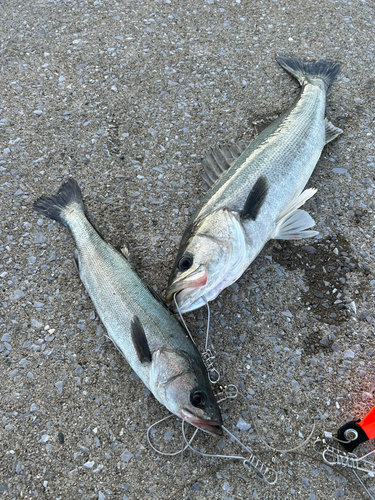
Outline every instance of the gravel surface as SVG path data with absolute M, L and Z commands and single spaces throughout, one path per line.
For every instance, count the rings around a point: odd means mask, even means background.
M 224 0 L 50 1 L 18 2 L 7 0 L 1 5 L 0 190 L 0 315 L 0 494 L 2 498 L 103 499 L 304 499 L 369 498 L 350 470 L 324 466 L 311 443 L 325 431 L 335 432 L 346 421 L 363 417 L 374 404 L 375 381 L 374 346 L 375 309 L 374 224 L 375 156 L 374 145 L 374 5 L 371 1 Z M 199 161 L 205 148 L 253 138 L 257 122 L 270 119 L 289 107 L 298 92 L 298 84 L 275 62 L 275 55 L 286 53 L 311 60 L 325 58 L 342 61 L 342 72 L 329 91 L 326 116 L 345 133 L 326 147 L 308 185 L 319 190 L 306 206 L 321 234 L 316 238 L 299 242 L 269 242 L 247 272 L 211 304 L 211 341 L 224 384 L 235 383 L 245 398 L 222 402 L 225 425 L 279 473 L 276 485 L 268 486 L 236 460 L 203 458 L 187 450 L 183 456 L 165 457 L 154 452 L 147 443 L 146 428 L 167 414 L 132 371 L 109 340 L 73 267 L 73 241 L 65 228 L 32 212 L 32 202 L 42 194 L 51 194 L 71 175 L 80 183 L 91 220 L 106 240 L 117 246 L 128 242 L 140 276 L 163 294 L 184 226 L 205 190 Z M 159 448 L 169 452 L 182 448 L 180 422 L 173 418 L 152 429 L 151 438 Z M 237 444 L 200 435 L 193 446 L 212 454 L 245 454 Z M 198 344 L 203 350 L 207 312 L 201 309 L 185 317 Z M 262 440 L 278 450 L 297 447 L 310 435 L 313 420 L 316 426 L 309 444 L 290 454 L 271 452 Z M 366 487 L 375 495 L 375 478 L 359 473 Z M 367 442 L 358 452 L 372 449 Z

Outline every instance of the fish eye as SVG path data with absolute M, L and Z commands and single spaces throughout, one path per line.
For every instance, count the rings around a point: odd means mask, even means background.
M 197 390 L 197 391 L 192 392 L 190 398 L 192 404 L 196 407 L 201 407 L 205 405 L 206 401 L 206 397 L 205 393 L 202 392 Z
M 182 271 L 184 271 L 189 270 L 193 263 L 193 257 L 189 255 L 185 254 L 187 255 L 183 255 L 178 264 L 178 269 Z

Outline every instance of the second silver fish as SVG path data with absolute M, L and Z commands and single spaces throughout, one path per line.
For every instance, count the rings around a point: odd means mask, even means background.
M 183 235 L 167 288 L 167 302 L 172 303 L 174 296 L 182 313 L 193 310 L 212 300 L 225 288 L 237 280 L 252 262 L 269 239 L 298 239 L 314 236 L 318 232 L 309 230 L 315 223 L 308 213 L 299 209 L 317 190 L 313 189 L 303 190 L 313 171 L 325 144 L 331 141 L 343 131 L 325 119 L 326 88 L 332 83 L 340 68 L 339 63 L 326 61 L 306 62 L 290 56 L 281 56 L 277 58 L 281 66 L 298 79 L 302 87 L 300 95 L 289 109 L 270 125 L 245 149 L 235 146 L 209 150 L 203 163 L 205 170 L 205 180 L 212 186 L 194 213 Z

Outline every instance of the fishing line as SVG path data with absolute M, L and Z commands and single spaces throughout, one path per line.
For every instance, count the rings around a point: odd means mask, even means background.
M 183 442 L 187 443 L 182 448 L 175 452 L 163 452 L 159 450 L 151 443 L 150 432 L 153 427 L 174 415 L 170 415 L 151 425 L 147 431 L 147 438 L 149 443 L 153 450 L 162 455 L 167 456 L 175 456 L 181 453 L 182 458 L 183 452 L 188 448 L 202 456 L 213 458 L 220 458 L 238 460 L 242 461 L 244 467 L 249 470 L 254 470 L 261 475 L 264 481 L 268 484 L 272 485 L 277 482 L 277 472 L 270 468 L 256 456 L 250 448 L 243 443 L 223 425 L 223 430 L 249 454 L 248 458 L 236 455 L 224 455 L 204 453 L 199 451 L 191 445 L 199 429 L 196 428 L 192 436 L 188 441 L 185 431 L 185 420 L 182 421 L 182 428 Z M 218 401 L 219 404 L 227 399 L 235 399 L 239 394 L 249 409 L 254 430 L 261 442 L 263 442 L 268 449 L 281 454 L 292 453 L 306 445 L 310 440 L 315 430 L 316 423 L 313 419 L 313 426 L 307 438 L 301 444 L 289 449 L 279 449 L 267 443 L 265 439 L 261 434 L 255 422 L 255 419 L 249 402 L 245 396 L 239 392 L 238 388 L 233 383 L 226 386 L 219 386 L 219 392 L 215 395 L 217 399 L 221 396 L 225 396 Z M 212 363 L 215 357 L 211 350 L 208 347 L 209 341 L 210 315 L 210 308 L 207 301 L 202 297 L 207 307 L 207 324 L 205 344 L 205 350 L 202 356 L 204 362 L 207 370 L 210 382 L 214 385 L 219 381 L 220 375 Z M 173 298 L 178 313 L 185 328 L 194 344 L 195 343 L 181 313 L 175 294 Z M 212 372 L 216 374 L 214 378 L 211 376 Z
M 306 445 L 310 440 L 315 430 L 316 424 L 315 420 L 313 418 L 313 424 L 312 429 L 308 437 L 301 443 L 297 446 L 290 449 L 284 450 L 275 448 L 268 444 L 259 431 L 254 418 L 251 407 L 247 399 L 244 395 L 240 393 L 237 387 L 233 384 L 229 384 L 228 386 L 224 387 L 224 391 L 230 387 L 231 387 L 237 392 L 232 396 L 228 394 L 225 398 L 217 402 L 221 402 L 228 398 L 233 399 L 239 394 L 244 400 L 249 409 L 254 429 L 259 439 L 271 450 L 278 453 L 285 453 L 294 451 Z M 220 380 L 220 375 L 218 371 L 214 368 L 212 361 L 215 359 L 215 355 L 208 348 L 208 344 L 210 320 L 210 308 L 208 303 L 205 297 L 203 296 L 203 300 L 207 307 L 207 327 L 206 334 L 205 351 L 202 355 L 206 365 L 207 370 L 209 374 L 210 383 L 214 384 Z M 217 379 L 213 381 L 210 376 L 210 372 L 214 372 L 218 375 Z
M 369 491 L 363 482 L 360 478 L 358 474 L 357 474 L 355 470 L 353 470 L 353 472 L 359 482 L 369 496 L 371 500 L 375 500 L 374 498 Z
M 259 474 L 261 475 L 266 483 L 270 485 L 274 485 L 277 481 L 278 476 L 276 471 L 271 468 L 267 466 L 255 455 L 251 449 L 244 444 L 222 424 L 222 429 L 234 440 L 243 448 L 246 450 L 249 455 L 249 459 L 244 457 L 235 455 L 227 455 L 211 454 L 202 452 L 197 450 L 191 446 L 191 440 L 189 443 L 186 438 L 184 424 L 185 426 L 185 421 L 182 421 L 182 433 L 186 443 L 189 448 L 196 453 L 200 454 L 199 455 L 211 458 L 222 458 L 238 460 L 242 461 L 245 468 L 251 471 L 251 467 Z
M 311 439 L 316 427 L 316 422 L 313 418 L 313 424 L 311 432 L 305 440 L 297 446 L 290 449 L 279 449 L 274 447 L 267 443 L 267 442 L 261 434 L 256 424 L 251 407 L 244 395 L 239 392 L 237 393 L 243 398 L 244 398 L 247 405 L 249 409 L 252 422 L 255 431 L 258 437 L 265 445 L 267 447 L 271 450 L 278 453 L 288 453 L 293 452 L 302 447 L 308 444 Z
M 203 300 L 205 303 L 207 307 L 207 327 L 206 334 L 205 351 L 209 350 L 208 349 L 208 340 L 209 336 L 210 318 L 210 308 L 208 303 L 204 296 L 203 295 Z
M 195 430 L 192 437 L 190 439 L 188 443 L 186 439 L 185 440 L 187 443 L 183 448 L 175 452 L 164 452 L 158 449 L 152 444 L 150 436 L 151 429 L 160 423 L 161 423 L 174 416 L 175 415 L 171 414 L 156 422 L 150 426 L 147 430 L 147 434 L 146 434 L 148 442 L 152 449 L 159 454 L 163 455 L 164 456 L 175 456 L 181 453 L 181 454 L 188 448 L 190 443 L 192 442 L 196 435 L 199 429 L 197 427 Z
M 177 293 L 175 293 L 173 297 L 174 302 L 178 313 L 183 324 L 190 338 L 194 344 L 195 346 L 196 344 L 187 326 L 183 317 L 180 309 L 177 302 L 176 297 Z
M 333 436 L 331 432 L 326 432 L 325 430 L 323 439 L 319 438 L 316 440 L 313 447 L 315 452 L 321 455 L 325 463 L 331 467 L 335 465 L 352 470 L 353 473 L 358 481 L 367 493 L 371 500 L 375 500 L 359 476 L 356 471 L 359 470 L 366 472 L 372 477 L 374 477 L 375 467 L 374 468 L 375 462 L 369 462 L 366 458 L 375 453 L 375 449 L 359 457 L 355 453 L 351 452 L 348 453 L 332 446 L 333 445 L 328 445 L 324 448 L 319 450 L 320 445 L 326 445 L 326 439 L 331 439 L 338 442 L 347 443 L 347 441 L 343 441 Z

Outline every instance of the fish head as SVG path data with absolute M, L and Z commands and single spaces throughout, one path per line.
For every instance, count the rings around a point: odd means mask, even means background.
M 151 366 L 150 387 L 157 399 L 174 414 L 198 428 L 212 435 L 219 436 L 223 435 L 221 413 L 211 387 L 203 362 L 198 353 L 194 356 L 181 351 L 166 349 L 160 349 L 154 353 Z
M 202 306 L 207 302 L 214 299 L 221 291 L 239 278 L 247 266 L 246 236 L 238 212 L 231 211 L 226 208 L 220 208 L 197 222 L 183 236 L 179 250 L 169 281 L 166 296 L 166 301 L 175 312 L 177 308 L 173 301 L 175 300 L 181 313 L 191 311 Z

